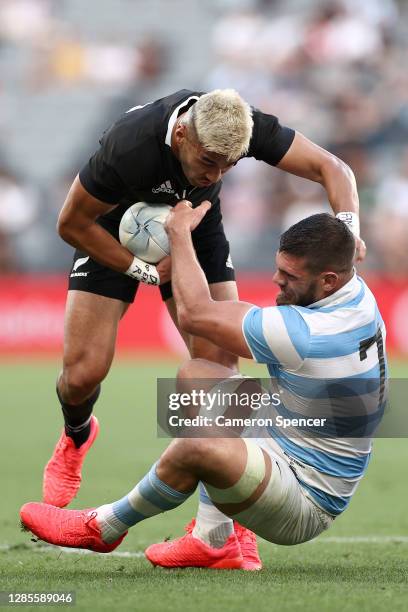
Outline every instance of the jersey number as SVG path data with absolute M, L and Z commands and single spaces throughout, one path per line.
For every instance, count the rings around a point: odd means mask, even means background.
M 380 370 L 380 407 L 383 403 L 385 390 L 386 368 L 385 358 L 383 336 L 379 327 L 376 334 L 371 337 L 361 341 L 359 347 L 360 361 L 367 359 L 367 352 L 370 347 L 374 344 L 378 345 L 377 346 L 378 357 Z

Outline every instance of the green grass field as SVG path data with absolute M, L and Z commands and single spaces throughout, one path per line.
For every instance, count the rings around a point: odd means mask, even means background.
M 331 530 L 313 542 L 294 547 L 279 547 L 260 540 L 264 571 L 257 573 L 199 570 L 165 570 L 152 568 L 141 553 L 148 544 L 182 534 L 184 525 L 195 514 L 196 496 L 174 512 L 161 515 L 135 526 L 118 551 L 129 551 L 130 556 L 109 556 L 66 552 L 30 541 L 30 535 L 19 530 L 18 509 L 24 502 L 41 498 L 42 469 L 54 446 L 62 422 L 54 393 L 54 383 L 60 363 L 56 362 L 26 361 L 9 365 L 1 364 L 1 391 L 2 405 L 0 434 L 2 489 L 0 512 L 0 589 L 26 592 L 76 590 L 76 609 L 80 610 L 195 611 L 285 611 L 300 610 L 347 611 L 384 610 L 395 611 L 408 609 L 408 493 L 407 486 L 408 446 L 405 440 L 377 440 L 368 472 L 346 513 L 336 520 Z M 137 482 L 158 456 L 166 441 L 156 439 L 155 410 L 155 378 L 174 375 L 176 364 L 160 362 L 143 363 L 129 360 L 116 363 L 104 387 L 96 411 L 101 423 L 101 434 L 86 462 L 82 488 L 72 507 L 89 507 L 119 498 Z M 394 375 L 407 377 L 408 368 L 405 364 L 394 364 Z

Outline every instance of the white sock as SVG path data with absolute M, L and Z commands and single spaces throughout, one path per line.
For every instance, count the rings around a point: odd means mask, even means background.
M 127 531 L 129 527 L 117 518 L 112 511 L 112 504 L 106 504 L 97 508 L 97 515 L 96 520 L 100 528 L 103 541 L 109 544 L 117 540 L 121 535 Z
M 174 489 L 158 478 L 155 463 L 145 476 L 127 495 L 113 503 L 104 505 L 97 508 L 97 522 L 101 530 L 102 539 L 107 543 L 111 543 L 116 540 L 131 527 L 139 522 L 163 512 L 174 509 L 188 499 L 194 490 L 185 493 Z
M 198 538 L 206 543 L 210 546 L 216 548 L 222 548 L 228 538 L 234 531 L 233 523 L 232 519 L 228 517 L 216 508 L 208 496 L 203 484 L 200 482 L 200 500 L 196 520 L 196 524 L 191 535 Z

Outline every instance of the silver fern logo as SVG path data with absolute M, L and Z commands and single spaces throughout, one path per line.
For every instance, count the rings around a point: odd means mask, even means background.
M 85 264 L 89 260 L 89 256 L 81 258 L 79 258 L 75 261 L 72 270 L 70 277 L 87 276 L 89 272 L 77 272 L 77 269 Z
M 82 258 L 78 258 L 75 262 L 72 271 L 74 272 L 81 266 L 85 264 L 89 259 L 89 256 Z

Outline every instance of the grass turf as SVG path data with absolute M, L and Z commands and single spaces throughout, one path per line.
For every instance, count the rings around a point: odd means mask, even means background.
M 404 610 L 408 609 L 408 540 L 392 540 L 393 536 L 408 536 L 406 473 L 408 450 L 405 440 L 376 440 L 368 472 L 344 515 L 338 518 L 330 530 L 314 542 L 294 547 L 279 547 L 260 540 L 260 549 L 265 568 L 260 574 L 204 570 L 154 570 L 142 556 L 128 558 L 97 555 L 68 554 L 30 542 L 30 536 L 20 531 L 18 525 L 18 508 L 26 501 L 40 499 L 42 471 L 55 443 L 61 424 L 53 387 L 59 363 L 24 361 L 2 366 L 1 386 L 3 406 L 0 436 L 2 484 L 2 502 L 0 509 L 0 589 L 18 591 L 76 591 L 78 610 L 106 609 L 166 611 L 174 609 L 223 611 L 248 609 L 289 611 L 300 610 Z M 159 376 L 173 376 L 175 363 L 125 361 L 116 363 L 104 387 L 97 411 L 101 424 L 101 434 L 85 465 L 83 486 L 72 507 L 88 507 L 121 497 L 145 472 L 168 442 L 156 438 L 155 411 L 155 379 Z M 140 552 L 150 543 L 181 534 L 183 526 L 195 514 L 196 496 L 175 511 L 158 516 L 135 527 L 120 547 L 120 551 Z M 394 376 L 406 376 L 406 363 L 394 364 Z

